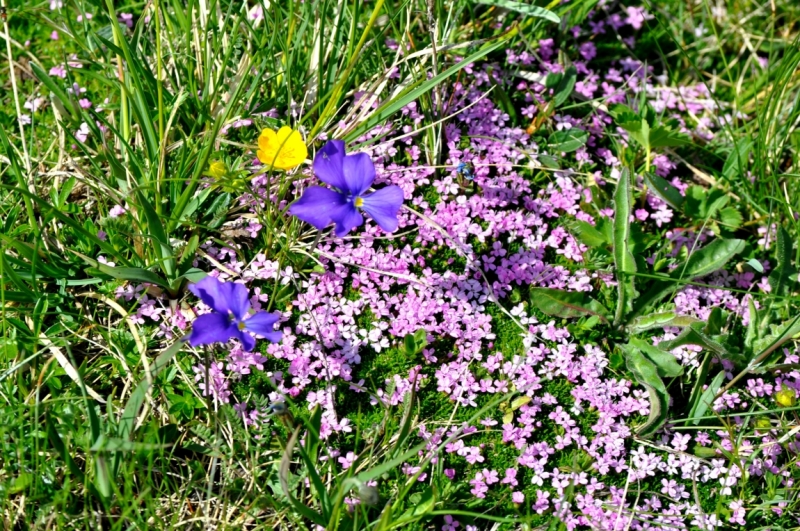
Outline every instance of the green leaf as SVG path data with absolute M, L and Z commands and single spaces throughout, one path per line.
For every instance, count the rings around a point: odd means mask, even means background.
M 753 142 L 743 136 L 736 144 L 734 149 L 729 154 L 723 166 L 722 172 L 728 181 L 732 181 L 736 177 L 743 173 L 742 169 L 748 166 L 750 153 L 753 147 Z
M 705 389 L 695 402 L 690 402 L 692 405 L 688 421 L 695 425 L 699 424 L 700 420 L 713 403 L 714 399 L 724 380 L 725 376 L 725 371 L 720 371 L 712 381 L 710 385 Z
M 117 279 L 143 283 L 150 283 L 165 288 L 170 287 L 163 278 L 156 274 L 144 269 L 129 267 L 112 267 L 102 263 L 98 263 L 95 267 L 85 269 L 88 274 L 93 276 L 104 275 Z
M 79 115 L 76 110 L 72 99 L 56 83 L 53 78 L 42 69 L 39 65 L 34 62 L 30 62 L 29 65 L 34 74 L 50 91 L 60 104 L 62 112 L 67 114 L 63 117 L 77 122 Z
M 546 86 L 553 89 L 553 104 L 556 108 L 561 106 L 571 95 L 574 89 L 577 77 L 577 69 L 573 66 L 569 66 L 562 74 L 558 74 L 557 83 L 554 83 L 553 86 L 548 85 L 547 82 L 550 78 L 550 73 L 546 78 Z
M 150 375 L 139 383 L 131 394 L 119 419 L 117 430 L 119 438 L 131 438 L 133 433 L 136 419 L 151 387 L 151 383 L 170 362 L 183 346 L 183 341 L 179 340 L 161 353 L 152 363 L 150 367 Z
M 682 209 L 684 198 L 678 190 L 667 181 L 656 174 L 649 172 L 644 172 L 644 178 L 645 182 L 650 188 L 652 192 L 667 203 L 673 208 L 679 211 Z
M 410 357 L 416 355 L 416 342 L 413 334 L 409 333 L 404 338 L 404 347 L 406 354 Z
M 415 343 L 416 347 L 416 353 L 421 352 L 428 344 L 427 335 L 427 331 L 423 328 L 419 328 L 414 334 Z
M 784 295 L 787 290 L 797 275 L 797 270 L 793 267 L 791 262 L 793 253 L 793 243 L 790 236 L 784 227 L 780 226 L 777 233 L 776 252 L 777 265 L 773 271 L 769 274 L 769 282 L 772 295 Z
M 147 227 L 151 237 L 155 242 L 154 249 L 159 260 L 158 264 L 164 273 L 168 280 L 172 280 L 175 275 L 176 264 L 173 250 L 163 224 L 155 210 L 151 204 L 144 196 L 141 192 L 137 192 L 137 206 L 144 212 L 147 223 Z
M 777 327 L 777 331 L 761 340 L 754 341 L 754 349 L 757 353 L 755 362 L 750 365 L 751 369 L 761 365 L 768 356 L 773 353 L 784 344 L 800 333 L 800 314 L 793 319 Z
M 685 263 L 678 265 L 669 276 L 671 280 L 654 280 L 650 289 L 641 296 L 636 305 L 633 315 L 638 315 L 650 306 L 657 303 L 662 297 L 681 287 L 683 278 L 689 280 L 709 274 L 720 269 L 732 258 L 743 251 L 746 242 L 738 239 L 716 239 L 705 247 L 694 252 Z
M 531 293 L 531 302 L 541 311 L 547 315 L 564 318 L 575 318 L 590 315 L 596 316 L 607 323 L 608 311 L 604 306 L 584 292 L 569 292 L 561 290 L 545 288 L 532 288 Z
M 719 221 L 727 230 L 733 231 L 739 228 L 743 223 L 743 217 L 739 210 L 733 207 L 724 207 L 719 212 Z
M 727 349 L 721 344 L 706 335 L 702 330 L 703 326 L 703 322 L 699 322 L 686 328 L 674 339 L 659 343 L 659 348 L 669 351 L 684 345 L 695 345 L 706 349 L 712 351 L 721 356 L 727 358 L 728 354 Z
M 602 248 L 611 244 L 611 239 L 605 234 L 587 222 L 580 220 L 573 220 L 569 225 L 576 238 L 584 244 L 593 248 Z
M 748 300 L 749 319 L 744 340 L 744 345 L 747 350 L 752 349 L 759 335 L 758 322 L 758 311 L 755 306 L 753 297 L 749 297 Z
M 625 167 L 621 174 L 614 195 L 615 213 L 613 233 L 614 237 L 614 246 L 613 250 L 616 276 L 618 284 L 618 301 L 614 321 L 615 326 L 620 324 L 633 307 L 633 302 L 637 294 L 635 288 L 635 274 L 637 270 L 635 260 L 630 250 L 630 217 L 632 209 L 632 196 L 629 170 Z
M 679 376 L 683 373 L 683 367 L 677 362 L 676 357 L 672 354 L 652 345 L 647 342 L 637 338 L 631 338 L 628 344 L 632 347 L 639 350 L 646 358 L 654 364 L 657 370 L 658 374 L 661 378 L 671 378 Z
M 588 133 L 582 129 L 576 128 L 567 129 L 555 132 L 549 137 L 547 147 L 552 153 L 567 153 L 572 152 L 584 146 L 588 138 Z
M 72 457 L 60 436 L 57 430 L 51 414 L 45 414 L 45 420 L 47 429 L 48 437 L 53 447 L 67 466 L 67 468 L 70 472 L 78 481 L 83 482 L 84 480 L 84 473 L 78 466 Z
M 692 316 L 678 315 L 674 312 L 667 312 L 655 313 L 638 317 L 632 320 L 627 328 L 630 334 L 635 334 L 656 328 L 673 327 L 678 327 L 683 328 L 700 321 Z
M 646 422 L 637 428 L 637 434 L 642 437 L 648 437 L 656 431 L 666 422 L 669 402 L 669 396 L 654 364 L 639 351 L 624 344 L 622 348 L 625 354 L 627 368 L 634 377 L 636 381 L 648 391 L 650 404 L 650 413 Z
M 689 143 L 689 139 L 684 135 L 663 126 L 658 126 L 650 130 L 648 142 L 651 149 L 662 147 L 675 147 L 682 146 Z
M 478 3 L 486 5 L 491 5 L 518 12 L 526 16 L 530 16 L 547 20 L 558 24 L 561 20 L 556 14 L 549 10 L 544 8 L 526 3 L 518 2 L 510 0 L 478 0 Z
M 280 483 L 284 494 L 287 498 L 294 509 L 304 517 L 321 526 L 326 526 L 328 522 L 321 514 L 313 510 L 299 501 L 292 495 L 289 483 L 289 469 L 291 462 L 291 457 L 299 435 L 302 426 L 297 426 L 287 444 L 280 463 L 279 474 Z
M 709 336 L 714 336 L 720 334 L 725 324 L 725 318 L 722 309 L 718 307 L 714 307 L 709 315 L 706 325 L 703 330 L 703 333 Z
M 424 516 L 433 509 L 436 499 L 433 491 L 430 487 L 426 487 L 425 490 L 420 493 L 415 493 L 408 498 L 411 505 L 399 518 L 401 520 L 407 520 L 406 525 Z

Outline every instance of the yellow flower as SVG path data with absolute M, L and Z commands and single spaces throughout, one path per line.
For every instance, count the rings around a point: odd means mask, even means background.
M 210 163 L 206 174 L 214 178 L 219 179 L 223 177 L 227 174 L 227 169 L 224 162 L 217 160 Z
M 776 393 L 775 399 L 778 404 L 783 407 L 793 407 L 796 403 L 796 392 L 792 389 L 788 387 L 783 386 L 781 390 Z
M 289 170 L 301 164 L 307 157 L 307 148 L 299 132 L 293 130 L 287 126 L 283 126 L 276 132 L 269 129 L 262 130 L 258 140 L 257 158 L 264 164 L 282 170 Z

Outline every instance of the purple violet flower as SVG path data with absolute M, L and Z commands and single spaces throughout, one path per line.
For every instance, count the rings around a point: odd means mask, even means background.
M 274 330 L 274 325 L 280 319 L 280 314 L 261 311 L 247 317 L 250 306 L 247 288 L 241 284 L 230 282 L 222 282 L 210 275 L 187 288 L 214 311 L 198 316 L 194 322 L 188 342 L 194 347 L 218 342 L 224 343 L 233 338 L 239 339 L 246 351 L 251 351 L 255 345 L 255 339 L 252 334 L 259 334 L 275 344 L 281 340 L 282 332 Z
M 333 140 L 326 143 L 315 156 L 313 164 L 314 172 L 320 180 L 336 188 L 335 190 L 313 185 L 306 189 L 301 198 L 289 208 L 290 213 L 321 230 L 334 221 L 336 236 L 342 237 L 364 222 L 360 209 L 370 215 L 383 230 L 393 233 L 398 227 L 397 214 L 404 199 L 402 190 L 397 185 L 391 185 L 369 194 L 365 194 L 374 181 L 375 175 L 374 163 L 365 152 L 346 156 L 344 142 L 340 140 Z

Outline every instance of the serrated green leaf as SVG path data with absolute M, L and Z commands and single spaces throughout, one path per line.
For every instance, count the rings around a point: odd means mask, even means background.
M 556 14 L 549 10 L 544 8 L 526 3 L 518 2 L 510 0 L 478 0 L 479 3 L 486 5 L 490 5 L 518 12 L 526 16 L 530 16 L 547 20 L 557 24 L 560 23 L 560 19 Z
M 637 294 L 635 288 L 635 275 L 637 269 L 635 260 L 630 250 L 630 217 L 632 209 L 632 195 L 629 170 L 625 168 L 621 173 L 614 195 L 615 215 L 613 228 L 614 242 L 613 255 L 614 253 L 615 272 L 618 285 L 618 300 L 614 320 L 615 325 L 620 324 L 633 308 L 633 302 Z
M 548 315 L 564 318 L 575 318 L 593 314 L 607 323 L 608 310 L 604 306 L 584 292 L 569 292 L 561 290 L 545 288 L 532 288 L 531 293 L 531 301 L 539 310 Z
M 743 224 L 743 216 L 735 207 L 725 207 L 720 210 L 719 215 L 719 221 L 725 228 L 732 231 L 737 229 Z
M 658 126 L 650 129 L 648 142 L 651 149 L 662 147 L 678 147 L 689 143 L 689 139 L 684 135 L 663 126 Z

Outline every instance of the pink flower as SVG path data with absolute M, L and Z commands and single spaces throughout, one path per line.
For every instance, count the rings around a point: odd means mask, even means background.
M 67 76 L 67 72 L 64 66 L 65 65 L 59 65 L 52 67 L 49 72 L 49 75 L 58 77 L 62 78 L 66 78 Z
M 120 205 L 115 205 L 109 212 L 109 217 L 113 218 L 117 218 L 123 215 L 127 210 L 123 207 Z
M 352 452 L 348 452 L 345 457 L 339 457 L 337 461 L 341 464 L 343 469 L 347 469 L 351 467 L 357 456 Z

